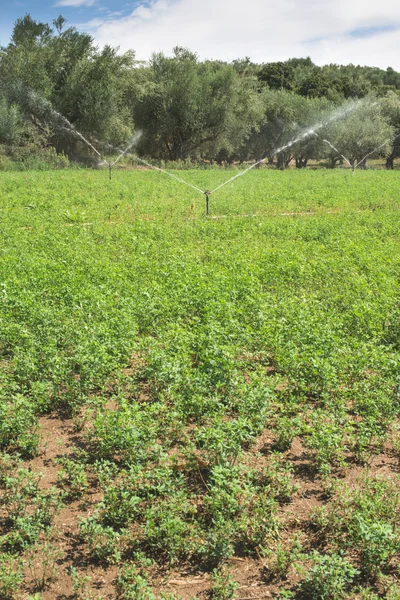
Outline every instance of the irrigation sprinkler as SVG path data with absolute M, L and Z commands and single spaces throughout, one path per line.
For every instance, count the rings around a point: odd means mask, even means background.
M 205 190 L 204 192 L 206 199 L 206 216 L 210 215 L 209 214 L 209 197 L 211 193 L 209 190 Z
M 279 148 L 275 149 L 274 154 L 278 154 L 297 143 L 306 139 L 313 135 L 318 136 L 316 132 L 330 123 L 342 118 L 353 112 L 358 105 L 354 103 L 343 110 L 341 109 L 334 112 L 329 119 L 316 124 L 311 128 L 308 129 L 301 134 L 291 140 L 290 142 Z M 218 186 L 210 192 L 210 194 L 215 192 L 238 178 L 243 176 L 253 169 L 264 163 L 268 159 L 265 157 L 256 162 L 243 171 L 240 172 Z
M 141 158 L 131 151 L 141 134 L 139 131 L 132 139 L 128 146 L 123 150 L 106 143 L 105 145 L 108 149 L 115 150 L 119 153 L 116 159 L 112 163 L 104 159 L 109 171 L 109 179 L 112 180 L 112 167 L 118 163 L 123 156 L 128 154 L 132 156 L 139 162 L 154 170 L 158 171 L 170 177 L 180 183 L 205 196 L 206 200 L 206 216 L 209 216 L 209 199 L 212 194 L 224 187 L 238 178 L 244 176 L 251 170 L 265 162 L 268 158 L 263 158 L 233 176 L 213 189 L 204 191 L 181 177 L 164 169 L 160 168 Z M 361 103 L 358 102 L 336 111 L 328 118 L 305 130 L 286 144 L 276 149 L 274 154 L 278 154 L 291 147 L 297 143 L 303 141 L 312 136 L 319 137 L 316 132 L 328 124 L 344 117 L 353 111 Z M 46 107 L 50 107 L 51 112 L 62 122 L 59 128 L 68 131 L 76 136 L 98 155 L 99 158 L 103 158 L 101 152 L 87 139 L 65 118 L 59 113 L 51 108 L 50 104 L 46 102 Z M 94 143 L 104 145 L 94 138 L 93 138 Z M 329 141 L 324 139 L 324 141 L 336 150 Z M 353 170 L 360 164 L 360 163 L 353 165 Z M 345 160 L 349 162 L 346 158 L 342 155 Z

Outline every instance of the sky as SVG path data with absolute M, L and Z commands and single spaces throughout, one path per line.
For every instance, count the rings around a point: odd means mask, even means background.
M 7 45 L 15 19 L 29 12 L 34 19 L 49 23 L 60 14 L 68 20 L 68 24 L 91 34 L 99 46 L 106 44 L 119 47 L 121 51 L 133 49 L 140 60 L 148 60 L 153 52 L 162 51 L 169 55 L 174 46 L 184 46 L 198 53 L 199 57 L 227 60 L 248 57 L 258 63 L 310 56 L 317 65 L 332 63 L 376 66 L 386 69 L 389 65 L 400 72 L 400 0 L 387 0 L 381 3 L 370 0 L 236 0 L 152 0 L 148 1 L 102 0 L 0 0 L 0 45 Z

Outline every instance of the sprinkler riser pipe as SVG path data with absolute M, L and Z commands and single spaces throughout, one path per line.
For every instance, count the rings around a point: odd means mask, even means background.
M 210 193 L 209 191 L 205 191 L 204 193 L 206 197 L 206 216 L 210 215 L 209 214 L 209 199 Z

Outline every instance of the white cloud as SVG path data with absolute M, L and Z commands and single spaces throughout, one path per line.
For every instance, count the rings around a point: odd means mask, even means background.
M 55 6 L 66 7 L 76 7 L 87 6 L 91 6 L 97 1 L 95 0 L 58 0 L 60 1 L 56 2 Z
M 364 0 L 306 0 L 245 0 L 156 0 L 149 3 L 142 3 L 128 16 L 95 21 L 85 26 L 90 27 L 97 43 L 120 46 L 121 50 L 134 49 L 139 59 L 148 59 L 153 52 L 162 51 L 169 53 L 175 45 L 185 46 L 199 53 L 202 58 L 217 58 L 228 60 L 248 56 L 256 62 L 271 61 L 310 55 L 317 64 L 334 62 L 345 64 L 349 63 L 366 64 L 383 67 L 392 66 L 400 70 L 400 3 L 396 0 L 388 0 L 384 3 L 368 2 Z M 354 38 L 349 34 L 356 29 L 384 27 L 390 25 L 399 25 L 399 30 L 376 34 L 369 38 Z M 82 3 L 86 0 L 61 0 L 61 2 Z

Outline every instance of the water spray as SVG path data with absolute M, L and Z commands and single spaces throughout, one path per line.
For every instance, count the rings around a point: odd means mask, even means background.
M 356 168 L 364 161 L 370 156 L 376 152 L 380 149 L 384 147 L 388 142 L 393 141 L 393 142 L 398 138 L 400 137 L 400 134 L 398 134 L 393 138 L 389 138 L 371 152 L 369 153 L 365 156 L 357 163 L 355 163 L 354 169 Z
M 323 139 L 323 142 L 327 143 L 336 153 L 344 159 L 353 170 L 354 172 L 354 167 L 346 157 L 342 154 L 340 152 L 329 140 L 325 139 Z
M 113 162 L 109 162 L 104 157 L 104 162 L 108 167 L 110 181 L 112 178 L 112 168 L 124 155 L 131 154 L 138 161 L 150 168 L 163 173 L 196 191 L 206 198 L 206 215 L 209 216 L 209 199 L 212 194 L 236 179 L 245 175 L 252 169 L 265 162 L 267 157 L 260 159 L 243 171 L 241 171 L 229 179 L 212 190 L 202 190 L 184 179 L 166 170 L 152 164 L 130 152 L 138 138 L 137 134 L 126 149 L 122 150 L 109 144 L 95 140 L 95 143 L 100 145 L 113 151 L 117 150 L 119 154 Z M 102 155 L 92 143 L 88 140 L 62 115 L 54 109 L 48 101 L 40 97 L 31 89 L 27 95 L 40 102 L 44 111 L 49 111 L 52 116 L 58 121 L 58 128 L 68 131 L 74 134 L 96 153 L 99 158 L 103 159 Z M 322 128 L 330 123 L 346 116 L 353 111 L 359 106 L 359 102 L 335 112 L 331 117 L 324 121 L 313 126 L 302 133 L 283 146 L 275 150 L 273 154 L 278 154 L 313 135 L 318 138 L 316 131 Z M 377 151 L 390 141 L 389 139 L 368 154 L 358 163 L 353 165 L 353 172 L 364 160 Z M 350 161 L 335 148 L 327 139 L 322 140 L 329 145 L 351 166 Z M 395 136 L 394 140 L 400 137 L 400 134 Z
M 353 112 L 359 103 L 348 106 L 346 109 L 335 112 L 330 118 L 323 122 L 319 123 L 308 129 L 297 137 L 292 140 L 285 145 L 275 150 L 273 154 L 278 154 L 297 143 L 304 140 L 313 135 L 317 135 L 315 131 L 321 129 L 330 123 L 348 115 L 349 113 Z M 236 179 L 244 175 L 252 169 L 263 163 L 267 160 L 267 157 L 259 160 L 243 171 L 238 173 L 227 181 L 219 185 L 213 190 L 209 192 L 209 196 Z
M 226 185 L 239 177 L 243 176 L 252 169 L 266 161 L 267 157 L 256 162 L 243 171 L 241 171 L 225 182 L 221 184 L 212 190 L 202 190 L 196 186 L 188 182 L 182 178 L 166 170 L 156 166 L 137 156 L 133 155 L 135 159 L 150 168 L 163 173 L 198 192 L 206 197 L 206 216 L 209 216 L 209 199 L 211 195 Z M 329 119 L 308 129 L 285 145 L 275 150 L 274 154 L 277 154 L 299 142 L 304 140 L 313 135 L 318 137 L 316 131 L 322 128 L 331 122 L 346 116 L 349 113 L 355 110 L 359 103 L 347 107 L 346 109 L 335 112 Z M 110 166 L 110 178 L 111 176 L 111 168 L 123 155 L 128 153 L 133 144 L 130 144 Z
M 120 153 L 117 157 L 112 163 L 108 163 L 109 167 L 110 181 L 112 177 L 112 168 L 122 157 L 128 153 L 129 153 L 130 149 L 135 145 L 140 138 L 142 134 L 141 132 L 137 132 L 132 138 L 130 143 L 125 150 L 121 150 L 118 148 L 116 148 Z

